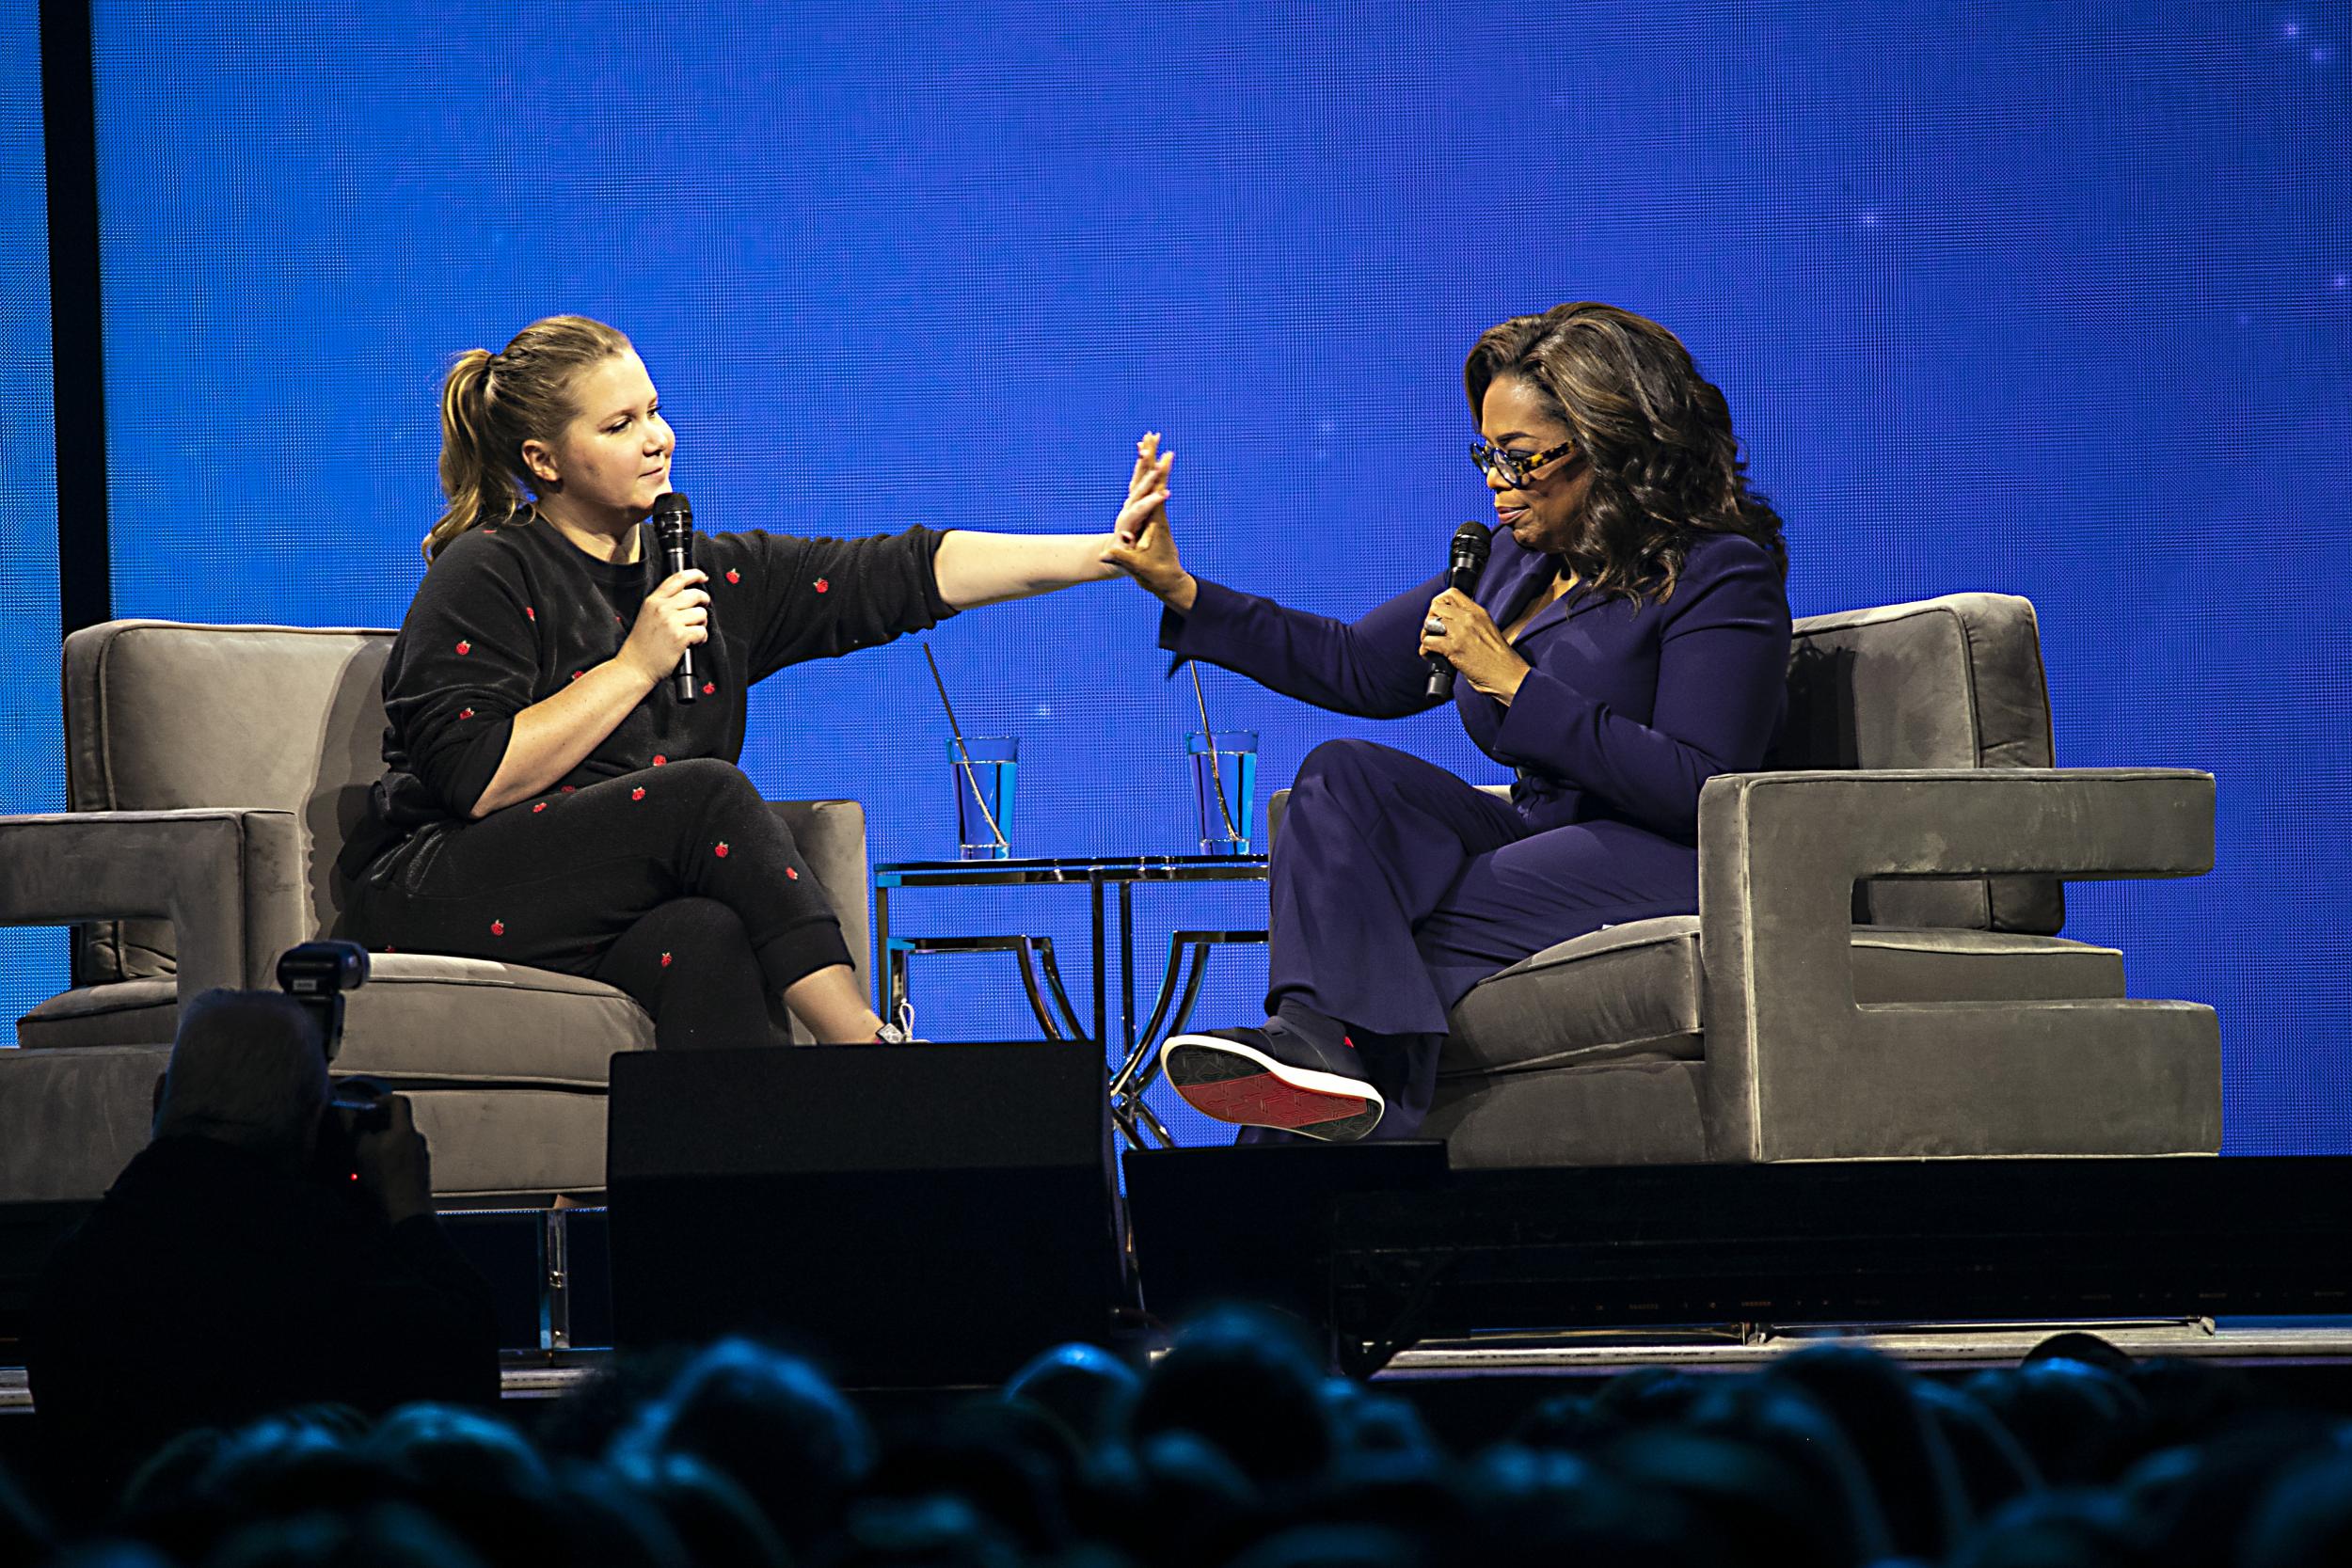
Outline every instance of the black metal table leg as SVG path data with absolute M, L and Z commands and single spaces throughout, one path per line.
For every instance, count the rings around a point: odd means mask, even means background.
M 874 889 L 874 969 L 873 977 L 879 1011 L 886 1022 L 895 1021 L 896 1014 L 891 1006 L 888 968 L 889 958 L 890 890 L 888 885 L 878 883 Z
M 1032 957 L 1037 942 L 1044 939 L 1032 939 L 1025 936 L 1015 939 L 1013 949 L 1026 998 L 1048 1039 L 1060 1040 L 1064 1037 L 1061 1030 L 1049 1015 L 1044 997 L 1041 993 Z
M 1093 1027 L 1090 1037 L 1099 1044 L 1106 1039 L 1106 985 L 1104 942 L 1104 879 L 1096 874 L 1089 879 L 1091 951 L 1092 1009 Z
M 1133 882 L 1121 880 L 1118 889 L 1120 947 L 1121 1053 L 1131 1053 L 1136 1047 L 1135 1014 Z
M 1084 1033 L 1074 1006 L 1069 997 L 1059 973 L 1054 946 L 1050 938 L 1035 938 L 1039 957 L 1050 992 L 1069 1028 L 1073 1038 L 1085 1038 Z

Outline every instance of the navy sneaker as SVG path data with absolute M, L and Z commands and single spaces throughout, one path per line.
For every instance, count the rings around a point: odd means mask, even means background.
M 1263 1028 L 1235 1028 L 1170 1037 L 1159 1051 L 1163 1071 L 1181 1098 L 1202 1114 L 1225 1122 L 1286 1131 L 1326 1141 L 1350 1141 L 1363 1137 L 1378 1126 L 1386 1103 L 1359 1063 L 1351 1043 L 1326 1044 L 1272 1019 Z

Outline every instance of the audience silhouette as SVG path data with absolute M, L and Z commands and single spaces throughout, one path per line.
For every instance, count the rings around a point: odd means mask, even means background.
M 146 1457 L 95 1528 L 57 1533 L 24 1493 L 0 1480 L 0 1568 L 56 1561 L 75 1568 L 1523 1568 L 1588 1562 L 1646 1568 L 1852 1568 L 1906 1563 L 1980 1568 L 2308 1568 L 2352 1561 L 2352 1423 L 2264 1402 L 2237 1372 L 2185 1361 L 2138 1362 L 2083 1336 L 2012 1368 L 1955 1381 L 1915 1375 L 1859 1348 L 1823 1344 L 1743 1374 L 1642 1370 L 1568 1388 L 1489 1437 L 1449 1449 L 1395 1390 L 1329 1378 L 1286 1319 L 1234 1307 L 1201 1318 L 1143 1369 L 1090 1346 L 1051 1348 L 999 1389 L 875 1425 L 809 1362 L 744 1339 L 612 1365 L 564 1399 L 501 1412 L 419 1401 L 376 1416 L 349 1403 L 312 1402 L 182 1433 Z

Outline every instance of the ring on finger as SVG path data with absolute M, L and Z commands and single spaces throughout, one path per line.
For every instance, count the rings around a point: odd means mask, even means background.
M 1446 628 L 1440 618 L 1432 613 L 1427 619 L 1424 629 L 1428 635 L 1437 636 L 1444 635 Z

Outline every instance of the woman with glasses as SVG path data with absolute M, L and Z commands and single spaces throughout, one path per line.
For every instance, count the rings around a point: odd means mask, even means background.
M 1472 741 L 1516 775 L 1508 801 L 1400 751 L 1354 739 L 1328 742 L 1309 754 L 1294 785 L 1270 867 L 1268 1017 L 1262 1025 L 1174 1036 L 1161 1049 L 1166 1074 L 1188 1103 L 1220 1120 L 1327 1140 L 1411 1135 L 1428 1110 L 1450 1008 L 1480 980 L 1553 943 L 1608 926 L 1695 910 L 1697 797 L 1708 776 L 1759 766 L 1782 721 L 1790 623 L 1780 518 L 1749 486 L 1724 399 L 1667 329 L 1624 310 L 1586 302 L 1506 321 L 1480 337 L 1464 368 L 1469 404 L 1483 437 L 1472 449 L 1497 514 L 1491 554 L 1472 594 L 1450 590 L 1443 576 L 1403 593 L 1351 626 L 1196 578 L 1181 563 L 1161 507 L 1110 559 L 1165 603 L 1160 643 L 1338 713 L 1389 719 L 1425 711 L 1432 655 L 1458 672 L 1453 699 Z M 1166 462 L 1147 437 L 1144 461 Z
M 970 608 L 1115 576 L 1104 556 L 1165 494 L 1166 463 L 1138 462 L 1114 534 L 1021 537 L 913 527 L 896 535 L 843 541 L 752 531 L 703 535 L 691 570 L 665 574 L 644 522 L 671 481 L 675 437 L 643 360 L 618 330 L 580 316 L 535 322 L 497 353 L 460 355 L 443 387 L 441 478 L 449 507 L 425 542 L 430 563 L 385 669 L 387 775 L 373 793 L 373 823 L 346 849 L 350 932 L 373 947 L 504 959 L 608 981 L 653 1013 L 659 1045 L 761 1043 L 788 1009 L 822 1042 L 895 1039 L 858 988 L 834 911 L 787 829 L 739 768 L 749 686 L 789 665 L 877 645 Z M 688 648 L 696 654 L 691 698 L 669 680 Z

